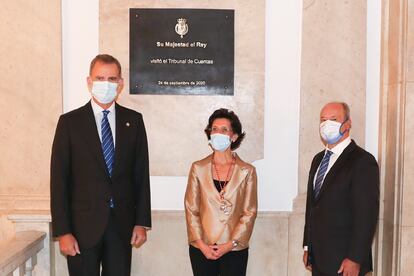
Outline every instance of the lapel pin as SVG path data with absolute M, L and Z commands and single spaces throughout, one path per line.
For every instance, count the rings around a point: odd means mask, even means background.
M 127 121 L 126 126 L 129 127 L 130 125 L 129 121 L 128 123 Z

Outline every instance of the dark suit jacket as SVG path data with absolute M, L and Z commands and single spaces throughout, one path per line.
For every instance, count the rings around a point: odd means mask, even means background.
M 116 104 L 115 108 L 116 116 L 116 131 L 115 162 L 112 177 L 108 175 L 91 103 L 89 102 L 84 106 L 61 116 L 58 123 L 53 144 L 51 162 L 51 207 L 53 234 L 56 237 L 68 233 L 72 233 L 78 241 L 81 248 L 89 248 L 93 246 L 99 241 L 103 234 L 111 211 L 108 202 L 111 196 L 115 202 L 114 214 L 115 221 L 124 240 L 129 243 L 134 225 L 151 227 L 150 193 L 148 155 L 146 132 L 141 114 Z
M 310 170 L 308 184 L 306 210 L 306 218 L 303 245 L 309 247 L 311 258 L 321 272 L 330 275 L 336 275 L 343 259 L 348 258 L 361 265 L 360 276 L 372 270 L 371 246 L 377 223 L 379 206 L 379 171 L 377 163 L 373 156 L 358 146 L 353 140 L 344 150 L 327 174 L 320 192 L 318 198 L 314 199 L 313 186 L 315 174 L 324 155 L 324 150 L 314 157 Z

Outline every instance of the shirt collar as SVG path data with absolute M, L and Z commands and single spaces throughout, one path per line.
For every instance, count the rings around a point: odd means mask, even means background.
M 102 111 L 105 110 L 100 106 L 92 99 L 91 98 L 91 103 L 93 111 L 93 112 L 95 115 L 95 116 L 99 114 L 102 115 Z M 107 110 L 111 111 L 110 112 L 109 114 L 114 114 L 115 109 L 115 105 L 113 102 L 112 104 Z
M 327 146 L 326 149 L 327 150 L 328 150 L 332 151 L 335 155 L 339 156 L 351 142 L 351 138 L 349 135 L 348 137 L 331 149 L 330 150 Z

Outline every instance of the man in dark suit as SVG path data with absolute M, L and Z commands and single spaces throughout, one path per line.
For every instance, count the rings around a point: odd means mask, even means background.
M 146 241 L 146 232 L 151 226 L 149 171 L 147 141 L 145 129 L 141 114 L 121 106 L 115 102 L 123 87 L 120 63 L 111 55 L 98 55 L 92 60 L 87 84 L 93 98 L 86 105 L 61 116 L 58 123 L 53 144 L 51 163 L 51 207 L 53 234 L 59 240 L 60 250 L 67 258 L 70 275 L 94 276 L 99 275 L 102 268 L 102 275 L 112 275 L 117 276 L 130 275 L 132 245 L 139 247 Z
M 379 206 L 379 172 L 377 162 L 373 156 L 358 146 L 350 137 L 351 121 L 349 108 L 347 103 L 333 103 L 326 104 L 322 109 L 320 116 L 320 133 L 325 149 L 314 157 L 310 170 L 308 184 L 306 210 L 306 217 L 303 242 L 304 250 L 303 260 L 306 268 L 312 271 L 312 276 L 332 276 L 336 275 L 353 276 L 362 276 L 372 270 L 371 246 L 377 223 Z

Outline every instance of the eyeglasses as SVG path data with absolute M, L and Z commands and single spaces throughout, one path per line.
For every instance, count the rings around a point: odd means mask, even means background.
M 226 134 L 232 131 L 233 130 L 226 128 L 228 127 L 213 127 L 211 128 L 210 129 L 211 133 L 219 133 Z

